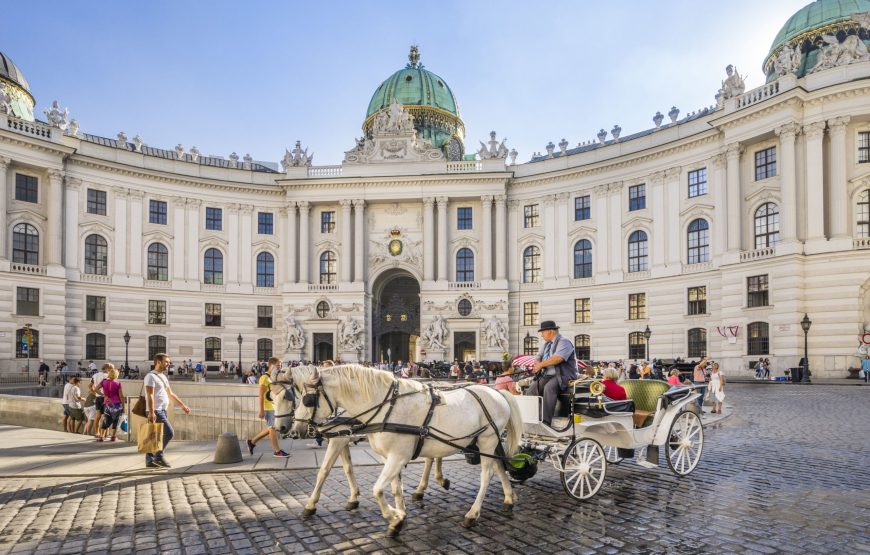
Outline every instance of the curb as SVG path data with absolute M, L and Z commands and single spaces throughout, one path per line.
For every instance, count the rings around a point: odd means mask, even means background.
M 727 383 L 734 384 L 741 384 L 746 385 L 750 384 L 761 385 L 781 385 L 800 386 L 804 385 L 815 386 L 870 386 L 870 383 L 864 383 L 861 379 L 849 380 L 845 383 L 810 382 L 809 384 L 793 383 L 789 381 L 784 382 L 780 382 L 765 380 L 730 378 Z

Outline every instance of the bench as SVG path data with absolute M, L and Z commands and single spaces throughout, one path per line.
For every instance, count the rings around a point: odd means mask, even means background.
M 633 416 L 634 424 L 636 428 L 641 428 L 651 424 L 658 404 L 658 399 L 661 395 L 669 390 L 671 386 L 666 382 L 655 380 L 625 380 L 618 383 L 625 389 L 627 397 L 634 400 L 635 409 Z

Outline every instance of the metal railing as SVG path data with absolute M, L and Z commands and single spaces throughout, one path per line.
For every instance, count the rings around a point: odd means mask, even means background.
M 265 428 L 266 423 L 258 418 L 259 407 L 257 394 L 251 395 L 183 395 L 182 400 L 190 409 L 190 414 L 185 415 L 182 409 L 171 401 L 168 413 L 175 434 L 174 440 L 216 440 L 221 433 L 228 432 L 235 433 L 239 439 L 251 438 Z M 136 442 L 138 428 L 145 420 L 138 416 L 134 418 L 131 411 L 133 406 L 138 401 L 138 396 L 128 396 L 126 406 L 128 426 L 128 441 Z

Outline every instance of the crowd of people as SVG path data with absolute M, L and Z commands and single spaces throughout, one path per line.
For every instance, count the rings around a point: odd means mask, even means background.
M 122 384 L 119 380 L 119 372 L 112 363 L 106 363 L 98 370 L 94 364 L 94 374 L 89 378 L 83 378 L 76 375 L 69 375 L 64 386 L 62 397 L 63 415 L 62 424 L 65 431 L 72 433 L 80 433 L 93 436 L 97 442 L 109 441 L 114 442 L 124 414 L 125 398 Z M 82 386 L 87 394 L 83 395 Z

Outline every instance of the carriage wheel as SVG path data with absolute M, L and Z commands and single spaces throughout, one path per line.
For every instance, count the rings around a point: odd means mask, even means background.
M 700 459 L 703 448 L 704 433 L 700 418 L 696 413 L 689 411 L 683 412 L 672 422 L 666 444 L 666 458 L 671 471 L 680 476 L 686 476 L 695 469 Z
M 619 455 L 618 449 L 619 448 L 607 445 L 609 446 L 604 446 L 604 450 L 607 462 L 611 464 L 618 464 L 625 459 Z
M 607 465 L 606 455 L 603 448 L 597 441 L 586 438 L 578 438 L 571 443 L 562 456 L 560 477 L 563 488 L 568 495 L 577 500 L 585 500 L 594 496 L 602 486 L 606 475 Z

